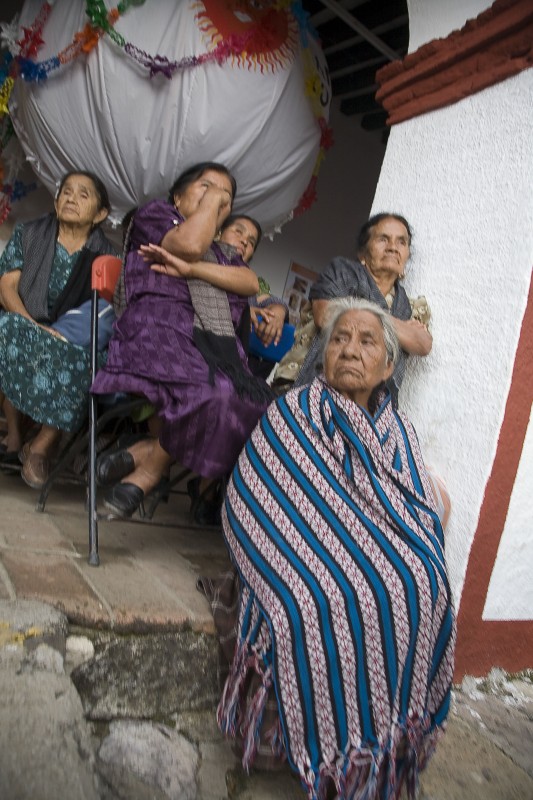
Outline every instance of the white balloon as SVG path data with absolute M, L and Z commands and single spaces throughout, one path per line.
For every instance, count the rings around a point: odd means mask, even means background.
M 171 80 L 158 73 L 151 79 L 147 70 L 104 34 L 95 49 L 50 72 L 47 79 L 38 83 L 17 79 L 10 103 L 10 112 L 18 138 L 38 177 L 52 192 L 60 175 L 70 168 L 88 169 L 97 173 L 107 187 L 112 204 L 111 220 L 118 223 L 129 209 L 155 196 L 164 196 L 180 171 L 197 162 L 209 159 L 227 164 L 237 179 L 238 189 L 235 209 L 255 216 L 269 232 L 289 218 L 311 178 L 320 146 L 320 128 L 305 90 L 303 65 L 298 51 L 290 64 L 262 71 L 227 61 L 222 65 L 212 62 L 175 73 Z M 201 4 L 178 0 L 159 0 L 128 9 L 114 27 L 126 40 L 152 56 L 163 55 L 172 61 L 209 52 L 209 44 L 195 17 Z M 83 0 L 56 0 L 43 31 L 44 44 L 35 59 L 42 62 L 65 49 L 88 21 Z M 312 50 L 322 76 L 324 117 L 329 111 L 330 87 L 323 57 L 316 44 Z M 19 24 L 30 27 L 41 8 L 40 0 L 26 0 Z

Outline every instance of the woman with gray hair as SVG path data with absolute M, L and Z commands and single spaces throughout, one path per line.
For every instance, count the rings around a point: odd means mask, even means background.
M 309 800 L 334 796 L 340 800 L 398 798 L 404 785 L 410 798 L 415 796 L 418 771 L 425 767 L 448 713 L 453 669 L 455 622 L 445 565 L 443 532 L 430 482 L 413 427 L 393 405 L 386 384 L 398 357 L 398 340 L 388 312 L 365 300 L 349 299 L 331 302 L 324 334 L 324 372 L 307 385 L 293 389 L 270 405 L 242 452 L 229 482 L 223 516 L 224 536 L 239 576 L 238 621 L 230 668 L 217 713 L 221 730 L 241 740 L 244 766 L 248 769 L 259 757 L 284 757 L 298 774 Z M 219 591 L 212 599 L 216 625 L 222 618 Z
M 325 360 L 325 356 L 333 331 L 340 316 L 346 312 L 354 310 L 367 311 L 373 314 L 378 318 L 383 330 L 383 335 L 388 361 L 394 368 L 397 364 L 400 357 L 401 349 L 393 320 L 390 315 L 375 303 L 361 298 L 345 297 L 330 302 L 326 314 L 324 326 L 322 330 L 320 358 L 322 364 Z
M 54 203 L 55 212 L 16 226 L 0 260 L 0 306 L 7 312 L 0 314 L 0 387 L 5 396 L 4 410 L 8 423 L 5 451 L 0 457 L 0 466 L 22 463 L 22 478 L 31 488 L 40 489 L 48 478 L 51 458 L 63 432 L 75 433 L 87 417 L 90 355 L 91 268 L 96 256 L 116 253 L 115 247 L 105 236 L 100 227 L 108 215 L 110 206 L 107 190 L 98 176 L 89 171 L 75 169 L 62 176 Z M 24 442 L 22 415 L 39 429 L 31 442 Z M 111 307 L 102 300 L 100 307 L 110 325 L 105 325 L 109 337 L 113 316 Z M 108 342 L 100 339 L 99 349 L 103 350 Z
M 337 256 L 332 260 L 311 288 L 308 301 L 302 309 L 293 347 L 281 360 L 276 369 L 273 385 L 278 395 L 293 385 L 300 386 L 310 382 L 321 369 L 320 354 L 320 333 L 324 325 L 330 303 L 338 298 L 355 297 L 374 302 L 391 315 L 401 349 L 396 368 L 387 383 L 395 406 L 398 401 L 398 393 L 405 373 L 406 361 L 409 355 L 426 356 L 432 349 L 432 338 L 428 328 L 430 313 L 425 297 L 409 298 L 402 284 L 411 250 L 412 231 L 408 222 L 403 216 L 389 211 L 373 215 L 360 229 L 357 239 L 357 260 Z

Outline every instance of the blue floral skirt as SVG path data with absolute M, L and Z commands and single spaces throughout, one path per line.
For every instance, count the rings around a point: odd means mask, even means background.
M 68 432 L 74 432 L 79 429 L 87 416 L 90 379 L 90 350 L 62 340 L 49 333 L 24 317 L 13 313 L 0 313 L 0 388 L 15 407 L 38 423 L 52 426 Z

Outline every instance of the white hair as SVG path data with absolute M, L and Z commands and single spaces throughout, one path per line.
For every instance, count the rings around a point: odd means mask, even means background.
M 387 357 L 387 362 L 396 365 L 400 355 L 400 346 L 391 315 L 375 303 L 365 299 L 353 297 L 344 297 L 333 300 L 328 303 L 326 322 L 322 330 L 321 353 L 322 363 L 334 329 L 340 317 L 347 312 L 355 310 L 373 313 L 378 319 L 382 326 Z

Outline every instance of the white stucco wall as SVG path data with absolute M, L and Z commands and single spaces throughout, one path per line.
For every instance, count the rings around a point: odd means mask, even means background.
M 453 30 L 462 28 L 467 21 L 476 17 L 483 11 L 492 5 L 493 0 L 408 0 L 409 22 L 410 39 L 408 52 L 413 52 L 425 43 L 434 39 L 446 37 Z
M 533 259 L 533 160 L 531 152 L 533 69 L 445 108 L 393 127 L 371 211 L 393 208 L 402 211 L 415 228 L 414 254 L 405 285 L 409 294 L 426 294 L 433 312 L 434 352 L 426 359 L 413 359 L 402 391 L 401 402 L 416 425 L 427 460 L 443 475 L 452 496 L 453 510 L 447 534 L 447 554 L 453 592 L 458 602 L 486 483 L 491 470 L 508 392 L 515 353 L 526 302 Z M 523 589 L 513 576 L 514 593 L 518 595 Z M 528 609 L 528 619 L 533 618 L 533 608 Z M 533 561 L 527 572 L 533 575 Z M 533 474 L 532 465 L 524 466 Z

